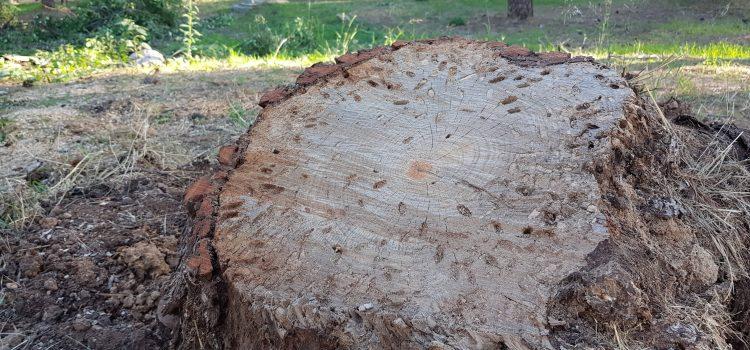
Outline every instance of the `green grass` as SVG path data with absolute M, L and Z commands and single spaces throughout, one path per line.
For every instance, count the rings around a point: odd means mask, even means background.
M 610 55 L 633 56 L 655 55 L 664 58 L 671 56 L 682 58 L 702 60 L 704 64 L 714 65 L 713 64 L 729 63 L 735 61 L 742 63 L 750 58 L 750 46 L 736 44 L 725 42 L 721 42 L 705 44 L 690 43 L 682 44 L 671 44 L 635 42 L 630 44 L 614 44 L 604 47 L 599 47 L 588 50 L 582 50 L 578 53 L 585 54 L 589 54 L 598 58 L 607 57 Z
M 230 104 L 229 110 L 228 117 L 237 128 L 241 130 L 245 130 L 254 124 L 257 117 L 257 111 L 245 109 L 243 106 L 235 102 Z
M 12 120 L 9 119 L 5 117 L 0 117 L 0 146 L 1 146 L 5 143 L 9 136 L 12 130 Z
M 738 37 L 750 31 L 750 25 L 737 18 L 728 18 L 717 21 L 693 19 L 682 19 L 670 21 L 656 26 L 652 34 L 658 34 L 665 37 L 673 38 L 676 36 L 685 39 L 706 37 L 730 40 Z
M 682 7 L 679 13 L 662 21 L 650 17 L 608 15 L 616 9 L 630 9 L 646 0 L 612 0 L 612 4 L 586 0 L 535 0 L 535 16 L 529 23 L 512 23 L 505 18 L 506 1 L 489 0 L 447 0 L 339 1 L 268 3 L 244 13 L 230 12 L 235 0 L 200 0 L 199 5 L 202 18 L 197 27 L 203 36 L 195 48 L 200 58 L 190 61 L 188 65 L 209 68 L 209 62 L 221 61 L 220 66 L 267 64 L 273 65 L 328 60 L 346 50 L 353 51 L 402 40 L 458 35 L 486 40 L 498 40 L 540 51 L 564 49 L 576 54 L 591 55 L 600 59 L 614 56 L 637 59 L 647 56 L 669 57 L 675 56 L 709 65 L 744 64 L 750 61 L 750 44 L 741 36 L 750 33 L 750 25 L 736 15 L 719 16 L 701 20 Z M 0 77 L 3 73 L 13 80 L 25 79 L 30 75 L 42 81 L 65 81 L 122 65 L 121 59 L 109 60 L 88 48 L 66 53 L 67 48 L 54 50 L 46 55 L 64 61 L 54 69 L 46 68 L 30 74 L 0 67 Z M 179 36 L 162 35 L 160 40 L 151 40 L 151 45 L 169 56 L 182 49 Z M 690 6 L 695 4 L 678 0 L 659 0 L 650 3 L 656 11 L 670 11 L 672 6 Z M 572 9 L 581 10 L 586 14 L 571 17 L 566 14 Z M 23 4 L 28 14 L 39 4 Z
M 40 11 L 43 7 L 43 5 L 39 2 L 35 2 L 33 3 L 29 3 L 17 4 L 16 6 L 17 12 L 18 10 L 17 15 L 23 15 L 31 13 L 36 11 Z
M 556 50 L 559 43 L 567 42 L 569 50 L 602 57 L 608 54 L 635 56 L 639 55 L 682 56 L 690 58 L 703 58 L 708 63 L 730 60 L 750 60 L 750 47 L 734 41 L 742 33 L 750 33 L 750 26 L 737 18 L 728 17 L 701 21 L 697 19 L 678 19 L 656 24 L 644 22 L 637 18 L 629 18 L 629 32 L 622 31 L 623 24 L 612 20 L 604 34 L 600 25 L 587 26 L 576 23 L 564 24 L 560 21 L 546 21 L 551 13 L 559 12 L 561 7 L 582 6 L 591 5 L 590 1 L 566 0 L 544 0 L 535 2 L 535 11 L 545 17 L 544 27 L 534 23 L 527 25 L 498 27 L 494 22 L 481 23 L 484 14 L 503 17 L 506 5 L 505 1 L 475 0 L 448 1 L 444 0 L 426 1 L 395 1 L 387 2 L 371 1 L 323 2 L 318 3 L 296 2 L 261 5 L 253 12 L 235 17 L 231 25 L 206 34 L 203 44 L 210 45 L 238 46 L 250 31 L 251 25 L 257 15 L 264 17 L 270 28 L 280 28 L 298 18 L 313 18 L 321 32 L 317 40 L 331 42 L 336 39 L 334 29 L 341 25 L 340 14 L 345 13 L 350 16 L 357 16 L 358 34 L 354 44 L 355 49 L 388 43 L 394 36 L 406 40 L 457 34 L 482 39 L 500 40 L 538 50 Z M 607 40 L 600 45 L 591 45 L 603 34 Z M 617 0 L 613 4 L 632 3 L 634 0 Z

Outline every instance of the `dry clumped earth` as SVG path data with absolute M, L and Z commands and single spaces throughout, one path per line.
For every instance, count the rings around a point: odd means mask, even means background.
M 0 148 L 0 177 L 0 213 L 4 219 L 0 246 L 0 349 L 90 348 L 94 349 L 157 348 L 165 345 L 170 337 L 159 325 L 154 312 L 163 284 L 179 262 L 177 243 L 185 222 L 181 201 L 186 187 L 193 179 L 207 171 L 219 145 L 228 142 L 248 126 L 240 120 L 253 118 L 259 93 L 280 81 L 293 78 L 291 70 L 250 70 L 159 75 L 156 82 L 141 75 L 99 77 L 66 84 L 39 86 L 28 89 L 14 86 L 0 86 L 5 93 L 1 97 L 5 139 Z

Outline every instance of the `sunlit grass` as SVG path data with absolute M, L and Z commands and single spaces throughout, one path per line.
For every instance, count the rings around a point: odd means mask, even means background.
M 332 62 L 336 55 L 315 54 L 293 57 L 281 55 L 260 57 L 244 55 L 233 51 L 229 56 L 222 58 L 200 57 L 190 60 L 169 60 L 165 66 L 159 69 L 163 72 L 192 71 L 211 71 L 231 69 L 270 68 L 302 69 L 318 62 Z
M 705 44 L 687 43 L 681 45 L 677 44 L 667 44 L 645 43 L 638 42 L 631 44 L 615 44 L 603 47 L 595 47 L 584 49 L 577 49 L 572 52 L 576 54 L 591 56 L 597 58 L 608 58 L 614 56 L 618 56 L 636 58 L 664 58 L 672 56 L 682 58 L 686 58 L 698 60 L 707 65 L 711 65 L 730 64 L 736 61 L 750 60 L 750 46 L 721 42 Z M 545 49 L 552 49 L 548 45 Z
M 40 2 L 35 2 L 31 3 L 26 3 L 18 4 L 16 5 L 17 13 L 18 15 L 22 15 L 30 13 L 36 11 L 40 10 L 44 7 L 43 6 Z
M 476 0 L 395 1 L 386 3 L 370 1 L 332 1 L 314 2 L 302 1 L 266 4 L 244 13 L 233 13 L 230 9 L 236 0 L 198 0 L 201 9 L 203 38 L 196 48 L 199 57 L 189 60 L 179 58 L 169 59 L 163 70 L 209 70 L 264 66 L 287 67 L 304 67 L 320 61 L 331 61 L 334 56 L 342 54 L 345 48 L 354 51 L 390 43 L 397 39 L 408 40 L 439 36 L 439 32 L 430 34 L 442 17 L 449 16 L 469 20 L 479 13 L 503 13 L 506 1 Z M 606 33 L 607 41 L 595 43 L 585 37 L 594 38 L 602 28 L 586 28 L 579 26 L 550 27 L 532 26 L 521 28 L 507 27 L 508 33 L 499 33 L 488 25 L 484 31 L 476 28 L 464 36 L 487 40 L 499 40 L 541 51 L 567 50 L 576 55 L 592 56 L 601 60 L 658 60 L 670 57 L 691 60 L 691 64 L 710 66 L 728 66 L 750 62 L 750 45 L 743 45 L 732 40 L 742 34 L 748 25 L 737 19 L 717 19 L 709 21 L 694 19 L 680 19 L 660 24 L 643 23 L 647 28 L 641 40 L 628 41 L 628 36 L 618 32 Z M 41 82 L 62 82 L 108 71 L 138 71 L 123 57 L 113 58 L 102 55 L 90 48 L 61 46 L 55 51 L 36 53 L 41 57 L 50 56 L 51 67 L 18 67 L 10 63 L 0 63 L 0 79 L 18 82 L 31 79 Z M 245 44 L 258 31 L 257 16 L 261 16 L 274 35 L 273 54 L 259 56 Z M 305 33 L 312 33 L 303 48 L 293 47 L 289 27 L 296 21 L 301 21 Z M 592 6 L 586 1 L 554 0 L 540 0 L 534 4 L 541 11 L 573 5 Z M 166 39 L 151 41 L 152 45 L 169 57 L 180 50 L 180 42 L 167 35 Z M 390 27 L 372 18 L 374 13 L 386 13 L 400 25 Z M 342 16 L 345 12 L 347 18 L 356 18 L 355 27 L 342 29 Z M 580 36 L 584 39 L 582 43 L 573 41 L 563 45 L 559 37 L 571 38 Z M 353 33 L 351 42 L 341 46 L 337 38 Z M 415 18 L 426 18 L 425 23 L 408 23 Z M 40 3 L 23 4 L 31 10 Z M 626 1 L 614 0 L 614 5 Z

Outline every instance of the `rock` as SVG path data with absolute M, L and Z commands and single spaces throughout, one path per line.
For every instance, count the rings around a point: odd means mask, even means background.
M 90 298 L 91 294 L 90 292 L 86 290 L 83 290 L 78 293 L 79 298 L 83 300 Z
M 136 65 L 141 66 L 163 65 L 165 62 L 164 56 L 160 52 L 153 49 L 146 43 L 142 43 L 140 46 L 138 51 L 133 53 L 129 57 L 130 61 Z
M 134 296 L 130 294 L 128 295 L 122 299 L 122 306 L 125 308 L 132 308 L 135 302 L 135 298 L 133 297 Z
M 94 263 L 89 259 L 85 258 L 76 262 L 76 271 L 75 276 L 76 280 L 85 285 L 93 286 L 98 285 L 97 273 L 98 269 Z
M 38 275 L 42 270 L 42 259 L 39 255 L 33 254 L 28 254 L 20 259 L 19 265 L 19 269 L 22 274 L 28 278 L 32 278 Z
M 719 267 L 716 263 L 712 254 L 701 246 L 696 244 L 690 254 L 690 259 L 686 259 L 687 265 L 685 268 L 687 271 L 692 272 L 692 279 L 698 289 L 703 289 L 717 282 L 719 274 Z
M 64 310 L 58 306 L 56 305 L 50 305 L 44 309 L 42 316 L 42 321 L 45 322 L 51 322 L 56 320 L 63 314 Z
M 83 332 L 91 328 L 91 322 L 88 320 L 80 318 L 76 318 L 71 324 L 73 329 L 78 332 Z
M 125 261 L 135 272 L 136 276 L 141 277 L 148 275 L 153 278 L 168 274 L 170 271 L 170 266 L 166 263 L 164 254 L 161 252 L 155 244 L 146 242 L 139 242 L 133 246 L 124 249 L 122 253 Z
M 19 333 L 10 333 L 3 336 L 0 340 L 0 349 L 15 349 L 19 348 L 19 345 L 23 343 L 26 339 L 26 335 Z
M 18 63 L 28 63 L 32 62 L 32 58 L 31 56 L 27 56 L 10 54 L 7 54 L 2 56 L 5 61 L 13 62 Z
M 658 217 L 664 219 L 669 219 L 675 217 L 681 217 L 684 213 L 684 209 L 681 204 L 677 202 L 674 198 L 666 197 L 660 197 L 658 198 L 651 198 L 649 201 L 650 210 Z
M 232 10 L 236 12 L 244 12 L 248 11 L 257 5 L 264 2 L 263 0 L 245 0 L 232 6 Z
M 55 280 L 50 278 L 50 279 L 45 280 L 44 284 L 44 288 L 50 291 L 56 291 L 58 290 L 58 286 Z
M 136 297 L 135 302 L 136 305 L 140 306 L 145 305 L 148 295 L 144 291 L 143 293 L 139 293 Z
M 39 224 L 41 228 L 46 229 L 51 229 L 58 225 L 60 220 L 58 218 L 54 217 L 46 217 L 39 220 Z

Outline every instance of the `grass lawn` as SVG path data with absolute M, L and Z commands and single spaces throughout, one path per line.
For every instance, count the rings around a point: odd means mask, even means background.
M 325 1 L 315 2 L 301 1 L 265 4 L 250 12 L 235 15 L 229 26 L 205 33 L 204 44 L 240 45 L 254 28 L 253 24 L 259 16 L 263 17 L 270 28 L 284 28 L 298 18 L 312 23 L 315 30 L 321 33 L 316 39 L 334 43 L 343 13 L 349 18 L 355 17 L 358 30 L 355 46 L 361 48 L 385 43 L 396 38 L 409 40 L 421 38 L 458 35 L 491 40 L 501 40 L 539 50 L 563 49 L 576 52 L 589 53 L 602 57 L 610 53 L 621 55 L 675 55 L 713 60 L 750 60 L 750 38 L 742 33 L 750 33 L 747 9 L 729 7 L 718 13 L 714 9 L 688 2 L 619 0 L 594 2 L 579 0 L 547 0 L 535 2 L 535 17 L 527 23 L 519 23 L 508 20 L 505 15 L 506 1 L 474 0 L 448 1 L 442 0 L 406 1 Z
M 750 121 L 750 31 L 750 3 L 726 0 L 700 2 L 685 0 L 538 0 L 534 2 L 534 17 L 524 23 L 506 19 L 506 1 L 484 0 L 421 0 L 291 1 L 265 3 L 245 12 L 233 12 L 232 7 L 238 0 L 198 0 L 201 20 L 198 28 L 202 36 L 197 48 L 199 58 L 170 64 L 162 71 L 206 71 L 255 67 L 286 67 L 298 70 L 315 62 L 329 60 L 342 53 L 390 43 L 394 41 L 457 35 L 486 40 L 499 40 L 540 51 L 559 50 L 578 55 L 592 56 L 619 69 L 649 72 L 647 82 L 659 99 L 673 94 L 694 103 L 708 116 L 729 115 Z M 41 80 L 64 81 L 100 72 L 123 71 L 105 64 L 89 65 L 71 59 L 71 66 L 41 76 Z M 176 31 L 151 38 L 150 43 L 169 57 L 181 48 L 180 33 Z M 42 11 L 38 2 L 20 4 L 20 10 L 27 19 Z M 31 42 L 23 46 L 28 50 L 18 53 L 33 54 L 33 46 L 48 49 L 60 43 Z M 18 73 L 5 80 L 23 81 L 24 73 Z M 0 61 L 0 77 L 3 69 Z

